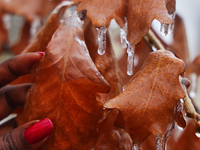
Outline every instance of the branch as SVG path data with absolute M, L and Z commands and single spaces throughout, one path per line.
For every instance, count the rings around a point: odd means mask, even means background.
M 148 44 L 152 47 L 154 47 L 158 50 L 163 49 L 165 49 L 163 45 L 160 40 L 159 40 L 151 29 L 150 29 L 148 33 L 143 37 Z

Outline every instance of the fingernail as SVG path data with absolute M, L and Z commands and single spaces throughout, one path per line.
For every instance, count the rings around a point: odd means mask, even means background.
M 48 119 L 46 118 L 32 125 L 25 129 L 22 137 L 29 145 L 32 145 L 42 140 L 48 136 L 50 135 L 53 130 L 53 125 L 51 121 Z
M 42 56 L 44 56 L 45 52 L 35 52 L 41 55 Z

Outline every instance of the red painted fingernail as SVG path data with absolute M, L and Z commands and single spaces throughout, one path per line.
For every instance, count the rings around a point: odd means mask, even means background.
M 44 56 L 45 52 L 35 52 L 41 55 L 42 56 Z
M 30 145 L 32 145 L 42 140 L 48 136 L 49 135 L 50 135 L 53 130 L 53 125 L 51 121 L 48 119 L 46 118 L 30 126 L 24 130 L 23 139 Z

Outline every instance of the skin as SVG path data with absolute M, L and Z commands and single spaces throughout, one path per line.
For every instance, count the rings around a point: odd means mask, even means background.
M 42 55 L 37 53 L 25 53 L 27 54 L 22 54 L 9 59 L 4 62 L 0 64 L 0 116 L 0 120 L 1 120 L 6 117 L 13 112 L 14 109 L 19 106 L 23 106 L 25 102 L 25 97 L 28 90 L 32 85 L 32 83 L 29 83 L 17 85 L 6 85 L 8 84 L 19 77 L 19 76 L 24 75 L 30 73 L 31 67 L 42 59 Z M 0 126 L 0 149 L 3 150 L 34 150 L 38 148 L 45 142 L 46 138 L 39 142 L 33 145 L 27 145 L 27 144 L 22 138 L 22 133 L 25 129 L 31 125 L 36 122 L 38 122 L 38 120 L 34 120 L 16 128 L 16 123 L 14 119 L 13 119 L 8 122 Z

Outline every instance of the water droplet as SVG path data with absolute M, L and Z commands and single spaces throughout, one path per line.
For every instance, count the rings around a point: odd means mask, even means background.
M 134 150 L 141 150 L 142 148 L 141 149 L 141 144 L 134 144 L 133 148 L 131 149 Z
M 127 62 L 127 73 L 129 76 L 133 75 L 134 63 L 134 54 L 135 46 L 132 46 L 128 41 L 128 46 L 127 51 L 128 55 Z
M 165 145 L 166 141 L 164 137 L 164 135 L 161 137 L 156 137 L 156 150 L 165 150 Z
M 124 27 L 120 29 L 120 39 L 122 48 L 125 49 L 127 48 L 127 20 L 125 17 L 125 23 Z
M 199 139 L 200 137 L 200 133 L 198 132 L 196 132 L 195 134 Z
M 177 125 L 178 130 L 182 131 L 185 130 L 181 127 Z
M 103 26 L 99 28 L 97 28 L 98 32 L 98 53 L 99 55 L 103 55 L 105 53 L 106 49 L 106 36 L 107 28 Z
M 152 46 L 152 51 L 155 52 L 157 51 L 157 48 L 154 46 Z
M 32 37 L 34 37 L 37 33 L 41 27 L 41 19 L 38 17 L 36 17 L 31 24 L 31 27 L 30 32 Z

